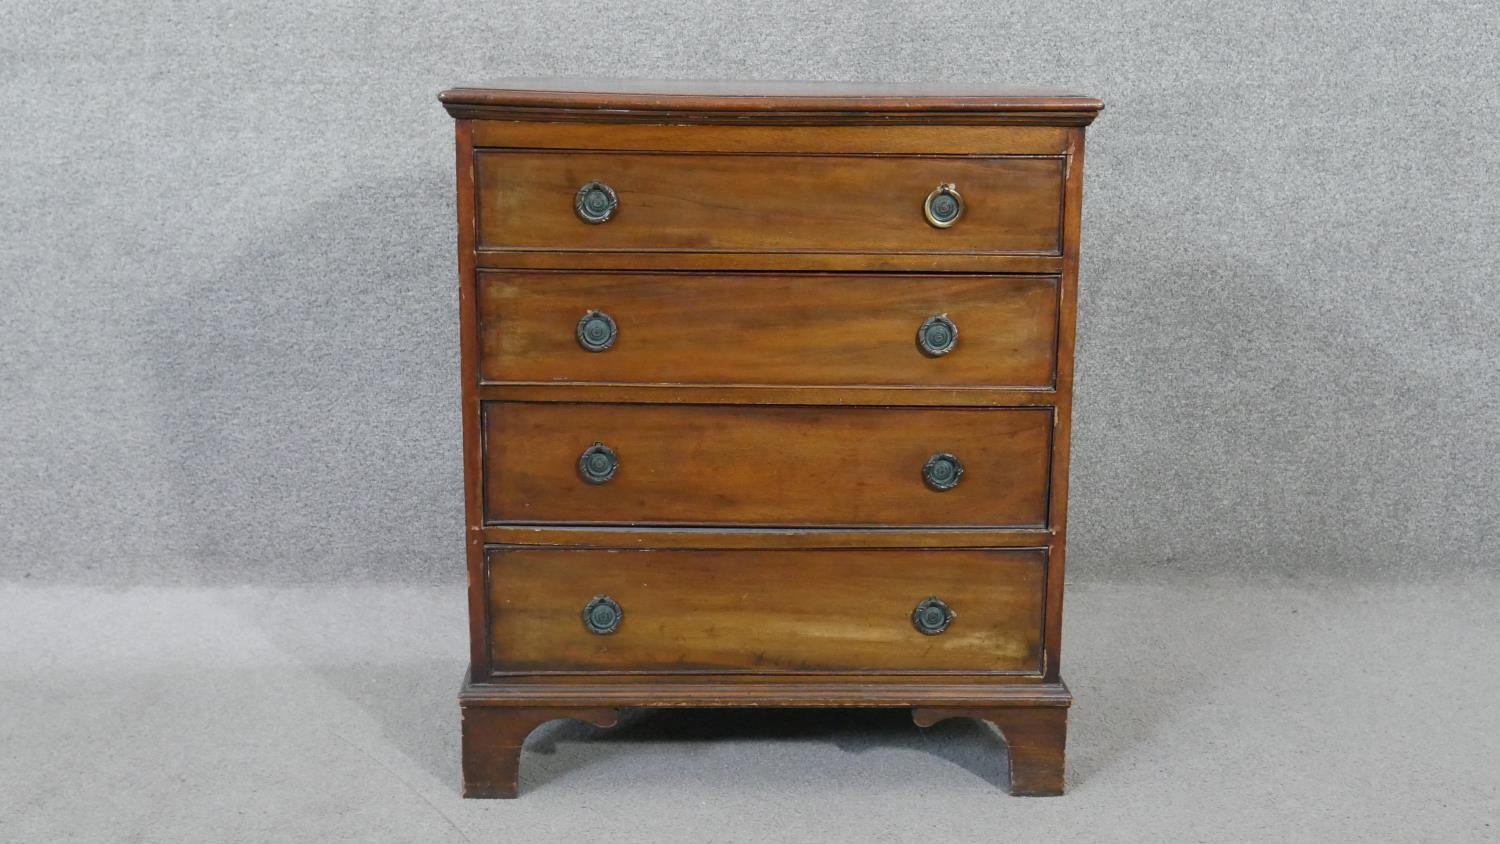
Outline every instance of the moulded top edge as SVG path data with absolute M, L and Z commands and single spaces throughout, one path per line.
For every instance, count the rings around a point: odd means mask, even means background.
M 442 92 L 438 98 L 454 117 L 505 117 L 505 113 L 576 112 L 607 120 L 661 113 L 701 113 L 707 115 L 736 115 L 745 120 L 789 114 L 870 116 L 935 115 L 1023 118 L 1039 123 L 1060 122 L 1081 126 L 1092 120 L 1104 106 L 1100 99 L 1054 89 L 931 83 L 903 83 L 672 81 L 509 79 L 488 86 L 455 88 Z

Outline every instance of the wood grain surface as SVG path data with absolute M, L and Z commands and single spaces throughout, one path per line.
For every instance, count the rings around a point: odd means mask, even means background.
M 488 522 L 660 525 L 985 526 L 1038 527 L 1046 524 L 1052 412 L 1045 408 L 1001 409 L 798 407 L 719 405 L 595 405 L 552 403 L 488 403 L 484 404 L 485 506 Z M 598 486 L 582 480 L 577 465 L 582 452 L 597 442 L 614 449 L 621 463 L 614 479 Z M 956 488 L 939 492 L 925 486 L 923 465 L 936 453 L 952 453 L 963 463 L 964 473 Z
M 1058 279 L 1054 276 L 770 274 L 674 274 L 489 271 L 479 273 L 480 377 L 489 382 L 561 382 L 808 385 L 977 386 L 1052 387 L 1056 359 Z M 614 345 L 602 352 L 585 351 L 575 335 L 579 319 L 594 309 L 608 314 L 619 327 Z M 917 343 L 918 327 L 932 315 L 945 315 L 958 326 L 958 344 L 948 355 L 925 355 Z
M 484 150 L 476 153 L 479 249 L 506 250 L 737 252 L 895 252 L 1060 254 L 1064 159 L 1060 157 L 952 157 L 740 154 L 720 155 L 649 153 Z M 616 191 L 620 203 L 613 218 L 599 225 L 582 222 L 573 203 L 579 188 L 592 181 L 604 182 Z M 953 183 L 964 199 L 964 214 L 951 228 L 937 229 L 925 222 L 922 206 L 929 193 L 943 183 Z
M 891 671 L 1040 672 L 1044 550 L 714 551 L 508 549 L 488 551 L 490 638 L 493 670 L 500 672 L 616 671 L 880 672 Z M 604 635 L 589 632 L 580 617 L 585 604 L 599 594 L 618 602 L 624 615 L 617 631 Z M 945 632 L 926 636 L 913 626 L 911 615 L 918 603 L 935 595 L 950 605 L 956 616 Z

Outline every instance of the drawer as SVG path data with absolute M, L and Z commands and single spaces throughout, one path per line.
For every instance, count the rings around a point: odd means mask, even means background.
M 496 271 L 479 273 L 480 375 L 486 381 L 714 384 L 982 386 L 1051 387 L 1057 352 L 1058 278 L 1044 275 L 656 274 Z M 942 343 L 944 333 L 956 330 L 956 342 Z
M 879 526 L 930 526 L 1042 527 L 1046 522 L 1053 411 L 1049 408 L 908 408 L 490 402 L 483 405 L 484 509 L 487 523 L 573 523 L 606 525 Z
M 693 154 L 490 149 L 475 154 L 479 249 L 762 253 L 766 252 L 1060 254 L 1065 159 L 1060 156 L 992 156 Z M 944 229 L 929 224 L 923 208 L 929 195 L 943 184 L 953 185 L 963 205 L 957 220 Z M 584 186 L 598 182 L 613 191 L 614 209 L 606 222 L 587 223 L 577 205 Z M 608 213 L 609 203 L 601 199 L 597 209 Z
M 1041 669 L 1045 550 L 706 551 L 492 548 L 486 554 L 489 648 L 494 673 L 581 672 L 981 672 L 1037 674 Z M 920 631 L 914 618 L 920 604 L 928 630 Z

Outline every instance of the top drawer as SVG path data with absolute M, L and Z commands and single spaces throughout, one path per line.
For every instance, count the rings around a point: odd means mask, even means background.
M 872 253 L 882 257 L 879 263 L 899 265 L 901 254 L 1059 255 L 1065 164 L 1061 156 L 704 154 L 487 149 L 476 153 L 479 249 L 580 252 L 749 253 Z M 952 224 L 942 228 L 929 221 L 928 198 L 942 185 L 951 185 L 961 210 Z M 953 206 L 940 198 L 933 209 L 938 224 Z M 579 196 L 591 182 L 607 186 L 608 190 Z M 584 220 L 589 215 L 608 218 L 599 223 Z

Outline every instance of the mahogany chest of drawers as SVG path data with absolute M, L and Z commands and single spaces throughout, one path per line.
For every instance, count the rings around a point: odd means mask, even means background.
M 622 707 L 907 707 L 921 726 L 957 715 L 988 720 L 1006 739 L 1013 794 L 1059 794 L 1069 694 L 1059 675 L 1071 397 L 1084 132 L 1103 104 L 1084 96 L 1020 91 L 678 83 L 582 85 L 512 82 L 495 88 L 448 90 L 440 98 L 455 120 L 471 669 L 461 694 L 465 794 L 514 797 L 523 740 L 537 724 L 563 717 L 610 725 Z

